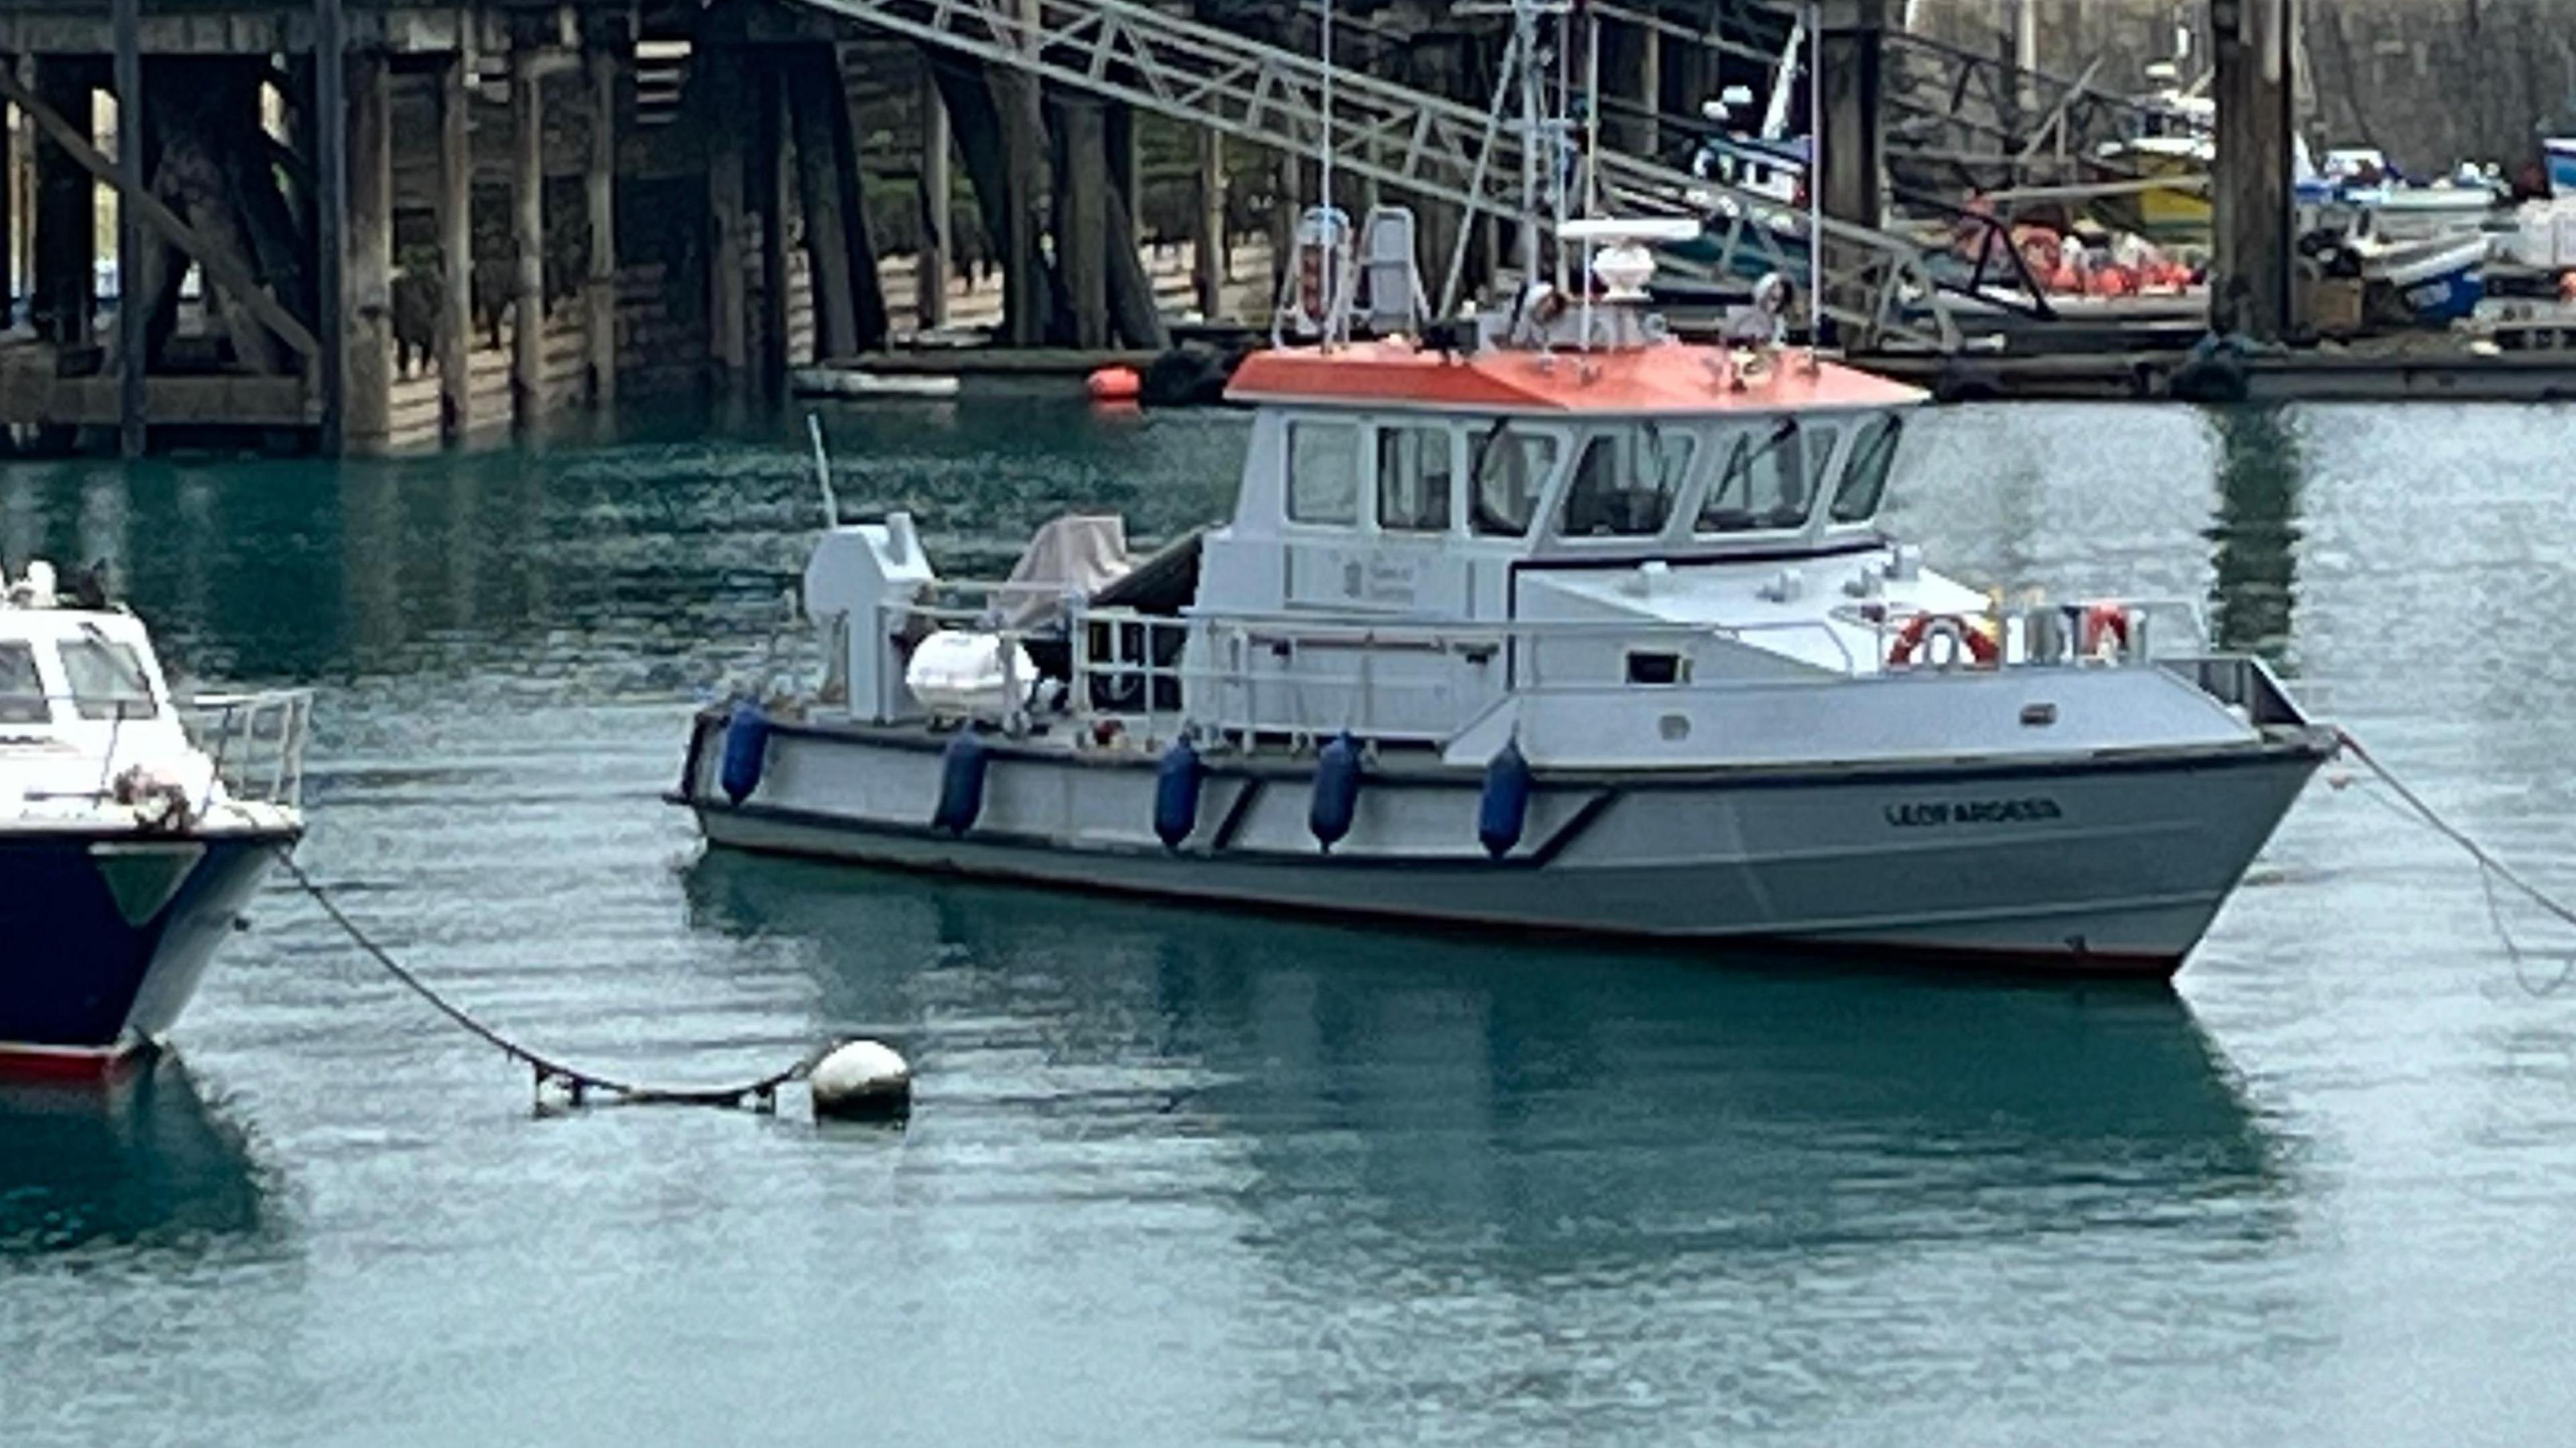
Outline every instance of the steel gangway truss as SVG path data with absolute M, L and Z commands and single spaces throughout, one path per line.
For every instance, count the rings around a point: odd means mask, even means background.
M 1522 157 L 1534 141 L 1501 97 L 1486 111 L 1126 0 L 802 0 L 806 6 L 1287 152 L 1318 155 L 1329 131 L 1335 167 L 1405 193 L 1516 222 L 1523 216 Z M 1807 270 L 1809 216 L 1778 201 L 1604 148 L 1591 156 L 1602 205 L 1611 215 L 1704 217 L 1721 252 L 1711 271 L 1750 279 L 1770 270 L 1797 276 Z M 1828 217 L 1822 221 L 1822 305 L 1848 346 L 1955 351 L 1960 335 L 1916 242 Z M 1543 126 L 1536 143 L 1544 156 L 1563 145 Z

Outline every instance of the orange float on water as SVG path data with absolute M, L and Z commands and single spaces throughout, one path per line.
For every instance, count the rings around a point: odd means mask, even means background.
M 1086 382 L 1089 397 L 1094 401 L 1111 402 L 1131 402 L 1137 400 L 1141 391 L 1141 376 L 1130 367 L 1112 365 L 1099 368 L 1090 373 Z

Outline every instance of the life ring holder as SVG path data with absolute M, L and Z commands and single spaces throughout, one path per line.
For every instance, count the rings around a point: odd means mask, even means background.
M 1945 638 L 1951 640 L 1954 660 L 1963 654 L 1976 669 L 1996 668 L 2000 655 L 1994 640 L 1957 614 L 1921 613 L 1912 616 L 1895 635 L 1887 656 L 1889 668 L 1912 668 L 1934 639 Z

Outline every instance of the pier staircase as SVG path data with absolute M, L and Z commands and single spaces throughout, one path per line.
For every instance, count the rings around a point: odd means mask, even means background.
M 1520 219 L 1523 154 L 1534 142 L 1501 103 L 1484 110 L 1127 0 L 801 0 L 806 7 L 1291 153 L 1318 153 L 1329 133 L 1335 167 L 1395 190 L 1513 221 Z M 1847 347 L 1887 350 L 1952 351 L 1961 344 L 1949 297 L 1927 266 L 1923 246 L 1902 236 L 1827 218 L 1822 230 L 1822 302 Z M 1805 271 L 1808 218 L 1766 197 L 1700 179 L 1657 162 L 1605 149 L 1593 157 L 1604 208 L 1616 215 L 1730 217 L 1712 231 L 1723 251 L 1711 270 L 1737 275 Z

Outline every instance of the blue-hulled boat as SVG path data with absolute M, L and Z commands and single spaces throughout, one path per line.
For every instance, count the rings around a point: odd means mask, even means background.
M 142 622 L 88 589 L 78 598 L 57 594 L 53 569 L 38 561 L 0 595 L 0 1074 L 92 1075 L 161 1043 L 277 853 L 301 838 L 300 775 L 311 700 L 304 691 L 201 697 L 185 705 L 173 697 Z

